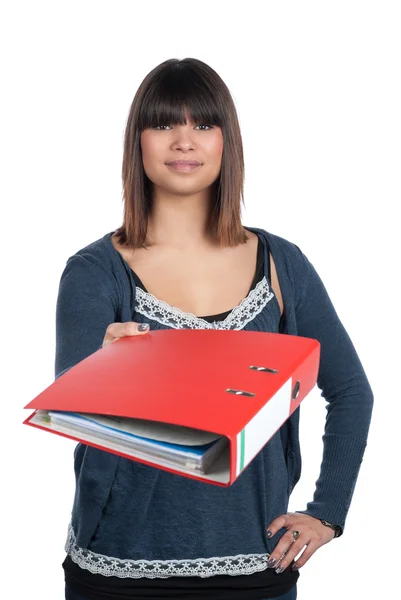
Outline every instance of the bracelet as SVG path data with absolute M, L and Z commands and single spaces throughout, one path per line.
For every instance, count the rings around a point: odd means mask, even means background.
M 342 536 L 342 529 L 340 526 L 332 524 L 326 521 L 327 520 L 320 519 L 321 523 L 326 526 L 329 527 L 334 530 L 335 534 L 334 536 L 335 538 L 340 536 L 341 534 Z

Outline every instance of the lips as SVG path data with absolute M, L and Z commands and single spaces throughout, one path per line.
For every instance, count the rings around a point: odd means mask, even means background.
M 198 166 L 201 164 L 197 161 L 193 160 L 176 160 L 178 161 L 173 161 L 166 163 L 170 166 Z
M 198 161 L 192 160 L 179 160 L 175 161 L 172 161 L 166 164 L 173 172 L 184 174 L 188 174 L 197 171 L 202 165 Z

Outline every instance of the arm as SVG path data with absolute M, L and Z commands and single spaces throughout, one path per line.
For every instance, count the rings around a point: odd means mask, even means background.
M 267 537 L 272 537 L 283 528 L 287 529 L 270 555 L 267 565 L 280 573 L 284 570 L 298 557 L 291 569 L 298 569 L 304 566 L 317 549 L 334 538 L 333 530 L 320 523 L 320 518 L 343 529 L 366 446 L 373 405 L 373 394 L 365 373 L 352 343 L 338 316 L 323 284 L 315 269 L 297 246 L 291 244 L 287 264 L 294 282 L 295 303 L 294 308 L 297 335 L 318 339 L 321 345 L 321 356 L 317 384 L 327 402 L 327 415 L 323 439 L 323 456 L 313 500 L 308 503 L 306 510 L 280 515 L 268 526 Z
M 102 343 L 108 326 L 116 320 L 117 305 L 117 296 L 112 284 L 106 287 L 107 275 L 97 266 L 81 255 L 74 255 L 68 260 L 61 277 L 56 307 L 56 338 L 55 377 L 57 378 L 79 362 L 102 347 Z
M 366 446 L 373 405 L 373 394 L 362 365 L 350 338 L 340 320 L 321 280 L 313 266 L 298 248 L 301 255 L 302 275 L 299 279 L 299 285 L 303 285 L 295 307 L 298 335 L 317 339 L 321 345 L 321 357 L 317 384 L 328 403 L 327 414 L 323 439 L 323 455 L 319 477 L 317 481 L 313 500 L 308 503 L 305 511 L 296 511 L 339 525 L 343 528 L 354 490 Z

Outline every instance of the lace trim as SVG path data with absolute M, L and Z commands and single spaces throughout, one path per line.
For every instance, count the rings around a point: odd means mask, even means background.
M 167 303 L 158 299 L 151 294 L 138 287 L 136 289 L 136 311 L 148 318 L 173 328 L 179 329 L 183 328 L 200 329 L 215 329 L 234 330 L 241 329 L 247 325 L 255 316 L 261 312 L 266 305 L 274 296 L 273 292 L 271 291 L 266 277 L 264 277 L 239 305 L 232 309 L 230 313 L 224 320 L 220 321 L 209 322 L 190 313 L 185 312 L 178 308 L 171 306 Z
M 263 571 L 267 568 L 266 564 L 269 554 L 255 554 L 193 559 L 194 560 L 152 560 L 154 561 L 123 559 L 105 556 L 77 546 L 71 523 L 68 530 L 68 536 L 65 549 L 73 561 L 80 567 L 88 570 L 92 573 L 107 576 L 116 576 L 120 578 L 166 578 L 174 576 L 197 576 L 203 578 L 219 575 L 245 575 Z

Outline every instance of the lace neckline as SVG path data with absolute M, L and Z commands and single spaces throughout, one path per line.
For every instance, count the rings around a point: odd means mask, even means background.
M 193 314 L 172 306 L 138 287 L 136 289 L 136 311 L 147 318 L 172 328 L 213 329 L 241 329 L 257 315 L 261 312 L 266 305 L 274 296 L 273 292 L 271 291 L 266 277 L 263 278 L 236 307 L 231 310 L 224 320 L 210 322 Z

